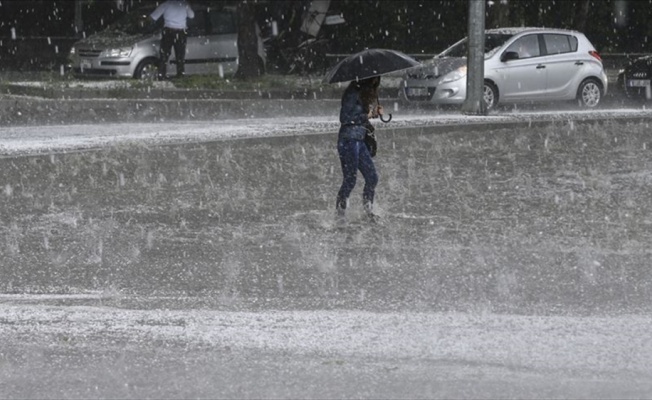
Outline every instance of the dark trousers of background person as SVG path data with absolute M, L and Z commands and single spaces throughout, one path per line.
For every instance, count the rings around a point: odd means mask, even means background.
M 158 73 L 159 79 L 165 79 L 167 76 L 167 64 L 171 54 L 172 47 L 174 47 L 176 62 L 176 77 L 184 76 L 185 68 L 186 38 L 187 36 L 186 31 L 182 29 L 178 29 L 164 28 L 163 30 L 160 48 L 159 71 Z

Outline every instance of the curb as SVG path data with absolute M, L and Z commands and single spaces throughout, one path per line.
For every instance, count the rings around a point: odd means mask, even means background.
M 39 87 L 11 84 L 0 84 L 0 93 L 7 95 L 34 96 L 49 99 L 114 99 L 169 100 L 213 99 L 218 100 L 299 100 L 340 99 L 345 88 L 329 87 L 314 89 L 305 88 L 301 89 L 234 90 L 215 90 L 143 87 L 139 89 L 135 88 L 119 87 L 103 89 L 91 88 L 63 88 Z M 384 88 L 379 91 L 382 98 L 399 99 L 399 88 Z

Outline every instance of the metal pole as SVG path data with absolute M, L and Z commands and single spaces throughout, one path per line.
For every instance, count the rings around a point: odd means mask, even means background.
M 485 25 L 485 0 L 468 0 L 469 7 L 468 24 L 468 46 L 467 69 L 467 95 L 462 108 L 463 113 L 471 115 L 487 115 L 486 105 L 484 101 L 484 55 L 485 39 L 484 35 Z

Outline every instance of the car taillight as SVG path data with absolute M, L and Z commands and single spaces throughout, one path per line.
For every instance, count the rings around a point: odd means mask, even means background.
M 602 61 L 602 60 L 598 52 L 594 50 L 590 51 L 589 50 L 589 54 L 597 59 L 597 60 Z

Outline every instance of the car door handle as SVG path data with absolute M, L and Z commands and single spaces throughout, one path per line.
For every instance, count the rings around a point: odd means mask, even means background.
M 536 69 L 544 69 L 547 67 L 544 65 L 537 65 Z
M 582 65 L 585 63 L 581 61 L 577 61 L 576 60 L 575 65 Z

